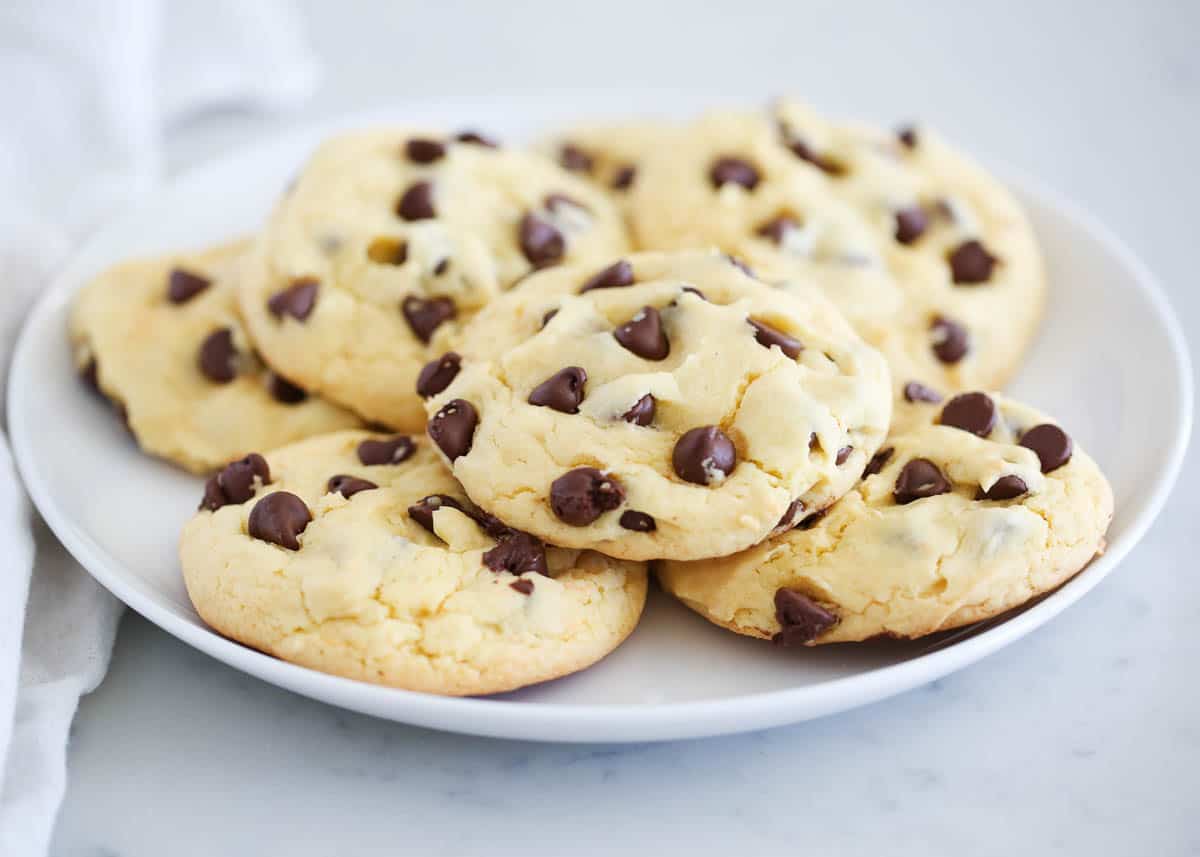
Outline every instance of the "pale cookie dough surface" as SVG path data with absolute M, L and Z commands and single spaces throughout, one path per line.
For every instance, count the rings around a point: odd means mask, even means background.
M 239 241 L 205 250 L 122 263 L 101 273 L 79 292 L 70 319 L 70 335 L 77 365 L 119 409 L 143 450 L 197 472 L 207 472 L 254 449 L 271 448 L 312 435 L 360 425 L 360 420 L 350 412 L 281 381 L 257 358 L 237 311 L 238 268 L 249 242 Z M 219 378 L 209 377 L 201 366 L 201 349 L 209 338 L 227 329 L 229 348 L 220 340 L 209 346 L 208 366 Z M 174 302 L 169 296 L 173 271 L 182 289 Z
M 909 406 L 901 428 L 883 446 L 893 451 L 877 473 L 870 475 L 809 528 L 793 530 L 735 556 L 693 563 L 663 562 L 657 572 L 664 588 L 711 621 L 742 634 L 804 644 L 865 640 L 879 635 L 911 638 L 971 623 L 1005 612 L 1063 584 L 1101 551 L 1113 504 L 1110 487 L 1094 462 L 1076 446 L 1067 462 L 1044 473 L 1039 454 L 1017 443 L 1030 429 L 1051 421 L 1032 409 L 992 394 L 1000 413 L 987 438 L 939 421 L 946 403 Z M 950 491 L 899 504 L 895 493 L 904 466 L 922 457 L 936 464 Z M 1029 490 L 1005 500 L 976 499 L 979 491 L 996 490 L 997 479 L 1018 477 Z
M 581 291 L 598 272 L 590 265 L 559 269 L 534 276 L 481 312 L 463 337 L 461 368 L 448 386 L 426 401 L 430 436 L 447 438 L 442 448 L 471 499 L 509 523 L 562 546 L 593 548 L 624 559 L 695 558 L 727 554 L 763 540 L 785 517 L 792 522 L 825 507 L 850 488 L 885 436 L 891 408 L 890 380 L 882 357 L 857 337 L 828 301 L 793 296 L 755 281 L 722 255 L 710 252 L 636 254 L 609 267 L 607 276 L 623 264 L 631 284 Z M 584 370 L 587 380 L 556 406 L 533 403 L 539 389 L 561 371 Z M 662 338 L 642 337 L 667 352 L 644 357 L 617 339 L 627 324 L 642 328 L 657 314 Z M 728 445 L 711 447 L 688 442 L 707 426 L 720 431 Z M 800 351 L 770 344 L 770 329 L 799 341 Z M 593 468 L 593 480 L 566 478 L 580 468 Z M 462 401 L 477 415 L 478 427 L 470 427 Z M 765 338 L 750 322 L 770 326 Z
M 633 630 L 644 604 L 647 580 L 643 565 L 610 559 L 597 553 L 545 548 L 547 574 L 491 570 L 484 555 L 499 543 L 469 516 L 445 505 L 431 514 L 436 535 L 418 524 L 407 510 L 431 494 L 449 495 L 470 509 L 464 494 L 424 439 L 416 438 L 416 453 L 400 462 L 364 466 L 357 451 L 362 441 L 384 437 L 363 432 L 343 432 L 299 443 L 267 454 L 271 483 L 254 482 L 255 495 L 243 503 L 198 512 L 183 530 L 179 551 L 188 592 L 203 620 L 223 634 L 276 657 L 332 674 L 411 690 L 457 695 L 497 693 L 585 669 L 616 647 Z M 254 508 L 276 492 L 290 492 L 301 499 L 313 518 L 297 536 L 297 551 L 255 537 Z M 333 475 L 356 477 L 378 485 L 346 496 L 326 489 Z
M 762 279 L 802 291 L 815 287 L 832 300 L 864 338 L 887 356 L 897 385 L 916 379 L 949 390 L 999 387 L 1015 372 L 1041 317 L 1045 288 L 1044 270 L 1031 226 L 1017 203 L 1000 183 L 924 127 L 913 130 L 908 146 L 896 134 L 829 122 L 798 103 L 784 101 L 765 112 L 723 112 L 706 115 L 681 134 L 677 147 L 645 158 L 629 204 L 632 230 L 639 246 L 659 249 L 714 246 L 745 259 Z M 951 254 L 969 241 L 978 241 L 993 264 L 983 264 L 969 250 L 958 271 L 985 280 L 956 283 Z M 733 159 L 746 166 L 725 170 L 726 181 L 718 185 L 712 171 L 721 158 Z
M 538 148 L 554 159 L 564 168 L 590 181 L 610 195 L 622 210 L 626 209 L 637 181 L 639 168 L 643 160 L 654 152 L 669 151 L 674 144 L 679 128 L 665 122 L 631 121 L 580 125 L 560 130 L 541 142 Z
M 373 420 L 405 430 L 419 429 L 424 417 L 412 385 L 422 364 L 454 342 L 462 324 L 497 294 L 537 267 L 619 254 L 628 244 L 620 214 L 605 195 L 541 155 L 456 140 L 442 133 L 393 129 L 346 134 L 322 144 L 278 206 L 250 257 L 241 297 L 244 314 L 266 360 L 303 384 Z M 293 312 L 269 305 L 273 297 L 299 285 L 309 289 Z

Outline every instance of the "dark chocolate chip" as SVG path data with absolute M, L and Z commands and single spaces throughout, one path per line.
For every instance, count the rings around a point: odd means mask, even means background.
M 976 499 L 982 499 L 998 501 L 1013 499 L 1024 494 L 1028 491 L 1027 484 L 1017 475 L 1005 475 L 997 479 L 987 491 L 980 490 Z
M 947 402 L 942 411 L 939 420 L 942 425 L 954 427 L 985 438 L 990 434 L 997 421 L 997 410 L 994 402 L 987 394 L 980 392 L 970 392 L 955 396 Z
M 416 392 L 423 398 L 430 398 L 443 392 L 455 378 L 461 369 L 462 358 L 458 353 L 451 351 L 428 363 L 420 371 L 416 384 Z
M 622 514 L 619 520 L 620 526 L 625 529 L 638 532 L 652 532 L 656 530 L 656 522 L 654 518 L 648 514 L 643 512 L 632 510 L 628 510 Z
M 636 167 L 632 165 L 622 165 L 615 173 L 611 182 L 611 187 L 616 190 L 627 190 L 632 186 L 636 177 Z
M 535 588 L 533 581 L 526 578 L 521 578 L 510 583 L 510 588 L 525 596 L 531 595 Z
M 1039 458 L 1042 473 L 1049 473 L 1066 464 L 1073 455 L 1073 441 L 1060 427 L 1050 424 L 1039 424 L 1025 432 L 1020 439 L 1020 445 L 1034 451 Z
M 496 573 L 507 572 L 516 575 L 520 575 L 531 572 L 548 576 L 548 567 L 545 554 L 545 546 L 541 541 L 526 533 L 515 532 L 508 537 L 502 540 L 494 547 L 483 554 L 482 561 L 485 566 Z
M 202 342 L 198 354 L 197 363 L 200 370 L 210 381 L 222 384 L 231 382 L 237 376 L 237 363 L 238 353 L 233 343 L 231 328 L 223 328 L 212 333 Z
M 620 260 L 603 269 L 588 279 L 580 289 L 580 294 L 596 289 L 626 287 L 634 283 L 634 276 L 632 265 L 626 260 Z
M 731 254 L 726 254 L 726 258 L 729 262 L 732 265 L 746 275 L 752 278 L 755 277 L 753 270 L 741 259 Z
M 213 511 L 225 505 L 243 503 L 253 497 L 256 491 L 257 484 L 268 484 L 270 480 L 270 472 L 266 460 L 258 453 L 253 453 L 228 464 L 207 481 L 201 508 Z
M 267 378 L 267 389 L 272 397 L 283 404 L 297 404 L 307 400 L 307 392 L 303 389 L 277 373 L 269 372 Z
M 470 451 L 478 419 L 477 411 L 471 403 L 462 399 L 453 399 L 434 414 L 427 424 L 427 432 L 430 437 L 451 462 Z
M 592 467 L 581 467 L 569 471 L 552 482 L 550 492 L 550 504 L 555 515 L 564 522 L 573 526 L 585 526 L 592 523 L 604 513 L 620 506 L 625 496 L 625 491 L 617 480 Z
M 201 275 L 179 268 L 173 268 L 168 276 L 167 299 L 174 304 L 183 304 L 210 287 L 212 281 Z
M 805 504 L 801 499 L 797 498 L 791 502 L 781 517 L 774 530 L 778 532 L 790 529 L 794 526 L 797 517 L 805 508 Z
M 614 337 L 625 348 L 636 355 L 645 359 L 657 361 L 665 359 L 670 352 L 670 343 L 662 326 L 661 317 L 657 309 L 646 305 L 629 321 L 614 330 Z
M 408 256 L 408 246 L 406 242 L 391 238 L 379 238 L 372 241 L 367 250 L 367 255 L 370 260 L 378 264 L 399 266 L 406 263 Z
M 827 174 L 834 176 L 840 176 L 845 174 L 846 170 L 845 166 L 835 159 L 817 153 L 803 141 L 798 139 L 793 139 L 788 143 L 788 147 L 794 155 L 818 168 Z
M 728 183 L 736 184 L 753 191 L 760 181 L 760 175 L 757 169 L 749 162 L 738 157 L 719 157 L 711 166 L 709 174 L 710 181 L 715 188 L 719 188 Z
M 305 530 L 312 517 L 307 505 L 297 495 L 284 491 L 276 491 L 259 500 L 251 511 L 248 521 L 248 532 L 253 538 L 272 543 L 293 551 L 299 550 L 300 546 L 297 536 Z
M 565 143 L 560 147 L 559 156 L 559 162 L 565 169 L 575 172 L 590 174 L 593 168 L 594 162 L 592 156 L 583 149 L 572 143 Z
M 558 308 L 553 308 L 547 311 L 546 311 L 542 318 L 542 328 L 544 329 L 554 317 L 558 314 L 559 310 Z
M 897 479 L 893 493 L 896 503 L 903 505 L 921 499 L 947 493 L 951 490 L 950 484 L 936 465 L 930 460 L 923 458 L 917 458 L 906 462 Z
M 327 491 L 331 493 L 340 493 L 344 498 L 349 499 L 355 494 L 362 491 L 375 489 L 379 487 L 376 483 L 350 475 L 338 474 L 329 479 L 327 485 Z
M 412 139 L 406 142 L 405 150 L 408 159 L 416 163 L 425 164 L 431 163 L 440 159 L 445 155 L 446 149 L 445 144 L 439 141 L 430 139 Z
M 531 213 L 526 213 L 520 220 L 518 231 L 519 243 L 525 257 L 535 267 L 542 267 L 555 264 L 561 260 L 565 253 L 566 242 L 562 232 L 553 225 Z
M 443 258 L 434 265 L 433 274 L 436 276 L 443 276 L 449 269 L 452 261 L 448 258 Z
M 819 510 L 810 514 L 805 517 L 797 524 L 795 528 L 801 530 L 810 530 L 829 513 L 829 507 Z
M 863 476 L 864 479 L 868 477 L 879 473 L 891 458 L 894 452 L 894 447 L 885 447 L 877 452 L 871 459 L 864 469 Z
M 215 511 L 228 503 L 219 485 L 217 475 L 213 474 L 206 482 L 199 509 L 205 509 L 211 511 Z
M 90 388 L 92 392 L 103 395 L 99 385 L 98 376 L 98 362 L 93 356 L 83 367 L 79 373 L 81 379 L 86 386 Z
M 434 528 L 433 519 L 434 512 L 445 507 L 453 508 L 461 512 L 466 512 L 462 504 L 454 498 L 443 494 L 436 494 L 424 497 L 417 503 L 408 507 L 407 511 L 410 518 L 426 530 L 436 535 Z
M 896 227 L 894 235 L 895 239 L 902 244 L 911 245 L 924 234 L 928 226 L 928 217 L 923 208 L 917 205 L 896 211 L 895 215 Z
M 911 403 L 921 402 L 932 403 L 938 403 L 943 400 L 943 396 L 935 390 L 919 382 L 911 381 L 906 383 L 903 389 L 904 398 Z
M 707 485 L 715 481 L 719 482 L 733 470 L 737 462 L 736 450 L 730 438 L 716 426 L 705 426 L 689 430 L 677 442 L 673 450 L 673 468 L 679 477 L 694 484 Z
M 767 324 L 748 318 L 748 322 L 755 331 L 755 339 L 761 345 L 769 349 L 774 346 L 779 347 L 788 358 L 796 359 L 803 349 L 803 344 L 797 339 Z
M 681 293 L 689 293 L 697 296 L 700 300 L 708 302 L 707 296 L 699 289 L 692 286 L 683 286 L 681 289 Z
M 287 288 L 271 296 L 268 301 L 268 311 L 277 318 L 282 318 L 285 314 L 299 321 L 305 321 L 314 309 L 318 291 L 318 282 L 315 278 L 305 277 L 297 279 Z
M 362 441 L 357 448 L 357 455 L 363 466 L 392 465 L 403 462 L 413 455 L 416 449 L 416 445 L 410 436 L 404 435 L 398 435 L 387 439 L 370 439 Z
M 841 447 L 837 452 L 835 458 L 835 464 L 838 466 L 842 466 L 852 453 L 853 451 L 853 446 L 848 446 Z
M 897 130 L 897 138 L 902 145 L 909 149 L 915 149 L 918 143 L 918 138 L 916 129 L 912 126 L 904 126 Z
M 563 413 L 576 414 L 585 395 L 585 387 L 587 379 L 587 373 L 582 367 L 572 366 L 560 370 L 533 389 L 528 398 L 529 403 L 536 406 L 544 406 Z
M 499 144 L 495 139 L 474 130 L 467 130 L 456 134 L 454 139 L 459 142 L 483 146 L 489 148 L 497 148 Z
M 799 228 L 800 224 L 795 218 L 787 215 L 780 215 L 761 225 L 756 231 L 757 236 L 769 239 L 777 245 L 783 245 L 789 231 Z
M 966 328 L 958 322 L 944 316 L 936 316 L 929 326 L 932 334 L 932 349 L 936 357 L 942 362 L 948 364 L 954 364 L 960 361 L 970 350 L 970 339 Z
M 432 184 L 427 181 L 421 181 L 413 184 L 406 190 L 397 203 L 395 213 L 405 221 L 417 221 L 436 217 L 436 213 L 433 201 L 433 193 Z
M 815 431 L 810 433 L 808 446 L 811 453 L 821 450 L 821 444 L 817 434 Z
M 437 328 L 443 323 L 456 317 L 457 311 L 454 301 L 448 297 L 441 297 L 425 299 L 411 295 L 404 298 L 401 305 L 401 311 L 414 335 L 422 342 L 428 344 Z
M 991 278 L 997 259 L 977 240 L 972 239 L 964 242 L 952 251 L 948 257 L 954 283 L 959 284 L 972 285 L 986 282 Z
M 626 422 L 641 426 L 649 426 L 653 421 L 656 410 L 656 398 L 651 394 L 645 394 L 631 408 L 622 415 L 622 419 Z
M 798 646 L 813 642 L 822 634 L 837 623 L 837 616 L 814 601 L 808 596 L 794 589 L 780 588 L 775 595 L 776 618 L 782 629 L 773 637 L 773 641 L 783 646 Z

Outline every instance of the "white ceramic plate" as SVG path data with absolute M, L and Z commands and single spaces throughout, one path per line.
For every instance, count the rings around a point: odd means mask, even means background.
M 276 660 L 216 635 L 204 626 L 186 598 L 176 555 L 177 532 L 196 506 L 202 482 L 138 452 L 117 419 L 76 381 L 65 334 L 71 296 L 90 274 L 124 257 L 201 245 L 254 229 L 314 145 L 338 125 L 359 125 L 386 118 L 494 130 L 511 140 L 527 135 L 536 117 L 571 116 L 595 105 L 562 99 L 520 103 L 443 103 L 302 130 L 247 149 L 186 174 L 87 242 L 28 319 L 13 362 L 9 390 L 10 427 L 17 463 L 37 507 L 66 547 L 106 588 L 163 629 L 226 663 L 288 689 L 340 706 L 407 723 L 477 734 L 550 741 L 639 741 L 693 737 L 757 729 L 833 713 L 890 696 L 957 670 L 1027 634 L 1084 595 L 1118 564 L 1144 533 L 1170 491 L 1190 432 L 1192 383 L 1183 337 L 1152 275 L 1117 239 L 1080 210 L 1023 179 L 1012 183 L 1029 210 L 1046 252 L 1052 285 L 1046 321 L 1013 395 L 1056 416 L 1099 462 L 1111 480 L 1117 501 L 1106 553 L 1064 587 L 1016 616 L 919 643 L 878 643 L 789 652 L 717 629 L 657 592 L 633 638 L 601 664 L 576 676 L 490 699 L 451 699 L 373 686 L 326 675 Z M 610 112 L 614 102 L 590 112 Z

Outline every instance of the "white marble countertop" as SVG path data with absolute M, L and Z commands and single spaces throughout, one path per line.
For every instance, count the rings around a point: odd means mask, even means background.
M 63 857 L 427 854 L 762 853 L 1200 855 L 1200 688 L 1200 585 L 1195 493 L 1200 467 L 1192 454 L 1172 500 L 1141 546 L 1098 589 L 1047 627 L 983 662 L 933 685 L 858 711 L 788 728 L 724 739 L 620 747 L 535 745 L 438 734 L 340 711 L 260 683 L 195 652 L 132 614 L 124 619 L 110 677 L 83 705 L 72 736 L 68 790 L 52 852 Z M 757 98 L 794 90 L 833 112 L 928 120 L 971 149 L 1004 159 L 1080 201 L 1125 237 L 1164 281 L 1194 345 L 1200 342 L 1200 217 L 1200 4 L 1189 2 L 923 3 L 741 2 L 721 16 L 700 17 L 701 3 L 610 2 L 576 14 L 560 3 L 307 4 L 327 77 L 308 114 L 318 116 L 414 97 L 659 86 Z M 172 134 L 172 161 L 179 167 L 271 129 L 273 121 L 216 117 Z

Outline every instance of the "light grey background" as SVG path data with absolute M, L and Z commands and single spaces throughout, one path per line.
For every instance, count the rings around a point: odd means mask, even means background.
M 70 783 L 54 851 L 72 857 L 176 855 L 543 854 L 888 854 L 1200 854 L 1200 691 L 1200 581 L 1194 493 L 1199 473 L 1192 455 L 1174 497 L 1145 541 L 1109 580 L 1048 627 L 964 672 L 893 700 L 835 718 L 741 737 L 625 748 L 544 746 L 442 735 L 352 715 L 269 687 L 198 654 L 131 614 L 124 621 L 110 678 L 83 704 L 72 743 Z M 886 119 L 923 118 L 974 151 L 1008 162 L 1081 202 L 1121 234 L 1162 278 L 1194 344 L 1200 307 L 1200 2 L 695 2 L 521 3 L 511 2 L 303 3 L 327 76 L 306 117 L 323 116 L 420 97 L 584 90 L 683 89 L 756 99 L 785 92 L 799 93 L 830 112 Z M 276 122 L 221 114 L 172 132 L 171 159 L 176 169 L 272 129 Z M 1094 344 L 1118 353 L 1124 342 Z

